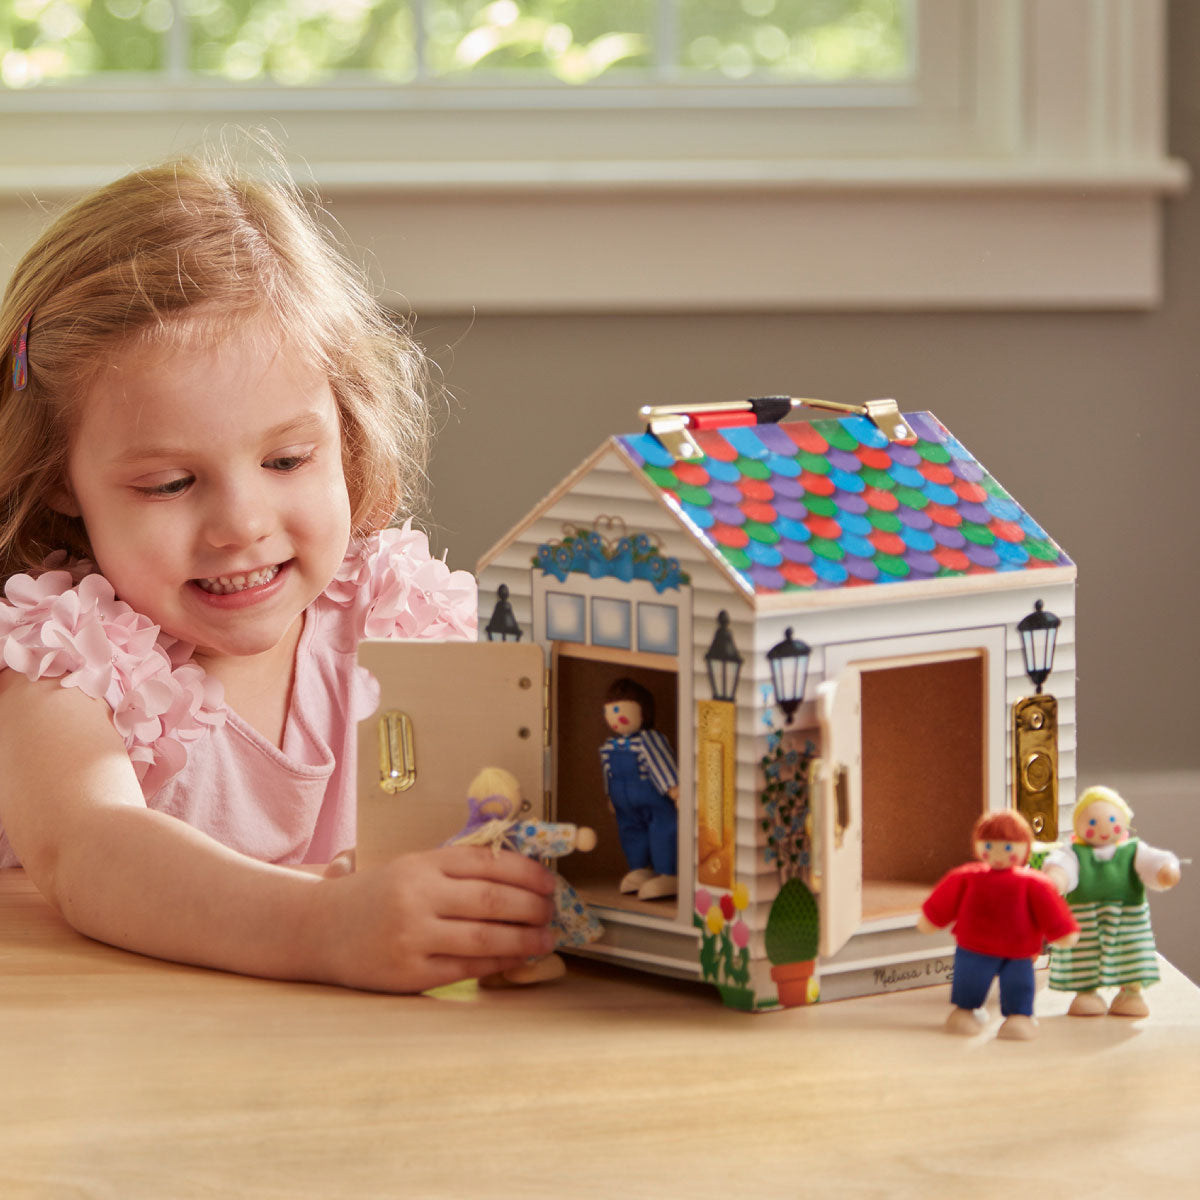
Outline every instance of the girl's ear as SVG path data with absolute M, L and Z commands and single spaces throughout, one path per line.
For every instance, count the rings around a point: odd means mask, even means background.
M 51 509 L 61 515 L 74 518 L 81 517 L 81 510 L 69 484 L 65 481 L 50 490 L 46 498 L 46 502 Z

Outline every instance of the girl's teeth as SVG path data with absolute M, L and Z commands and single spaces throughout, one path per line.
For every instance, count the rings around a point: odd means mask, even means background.
M 247 574 L 238 574 L 207 579 L 196 579 L 197 584 L 205 591 L 215 594 L 232 594 L 250 587 L 258 586 L 268 582 L 278 573 L 279 567 L 277 565 Z

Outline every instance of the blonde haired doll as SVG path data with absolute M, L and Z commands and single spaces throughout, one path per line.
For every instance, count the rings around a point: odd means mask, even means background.
M 486 767 L 477 774 L 468 788 L 469 817 L 463 829 L 450 840 L 451 844 L 489 846 L 494 854 L 506 848 L 533 858 L 559 858 L 577 850 L 587 852 L 596 846 L 596 834 L 591 828 L 567 823 L 550 823 L 527 818 L 529 804 L 521 796 L 519 781 L 511 772 L 499 767 Z M 557 945 L 583 946 L 602 937 L 602 925 L 568 882 L 556 873 L 554 897 L 555 915 L 550 924 L 557 936 Z M 566 968 L 558 954 L 548 954 L 483 980 L 489 984 L 509 983 L 526 984 L 560 977 Z
M 409 856 L 368 872 L 315 874 L 296 867 L 335 862 L 354 845 L 356 722 L 375 708 L 376 684 L 354 661 L 361 637 L 473 637 L 476 592 L 471 577 L 431 558 L 424 535 L 395 520 L 415 507 L 429 436 L 423 353 L 377 304 L 284 178 L 251 177 L 215 155 L 137 171 L 77 203 L 48 229 L 15 269 L 0 308 L 6 359 L 0 386 L 0 798 L 0 866 L 22 865 L 41 891 L 81 933 L 142 953 L 248 973 L 409 992 L 514 965 L 551 948 L 551 873 L 522 856 L 462 846 Z
M 1071 815 L 1074 837 L 1070 847 L 1058 847 L 1046 857 L 1042 869 L 1067 902 L 1082 929 L 1080 939 L 1073 948 L 1051 949 L 1050 988 L 1076 992 L 1068 1013 L 1078 1016 L 1114 1015 L 1136 1017 L 1149 1015 L 1142 988 L 1160 979 L 1145 889 L 1168 890 L 1180 880 L 1180 861 L 1171 851 L 1157 850 L 1131 835 L 1132 810 L 1118 793 L 1107 787 L 1090 787 L 1081 794 Z M 1116 986 L 1117 994 L 1107 1007 L 1097 989 Z

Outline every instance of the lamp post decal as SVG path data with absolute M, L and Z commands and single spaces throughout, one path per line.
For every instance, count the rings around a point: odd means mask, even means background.
M 1028 819 L 1037 838 L 1047 842 L 1056 839 L 1058 831 L 1058 768 L 1057 699 L 1041 690 L 1052 671 L 1060 617 L 1045 609 L 1043 600 L 1037 599 L 1033 610 L 1017 624 L 1026 673 L 1035 689 L 1035 695 L 1017 700 L 1013 705 L 1013 779 L 1014 807 Z
M 1022 642 L 1022 650 L 1026 672 L 1039 695 L 1052 669 L 1058 630 L 1062 621 L 1053 613 L 1045 610 L 1043 601 L 1038 598 L 1032 611 L 1017 626 Z
M 795 712 L 803 701 L 811 647 L 806 643 L 793 637 L 793 628 L 786 628 L 783 639 L 767 652 L 776 702 L 785 715 L 787 724 L 793 724 Z
M 523 632 L 517 622 L 509 598 L 509 590 L 506 584 L 500 584 L 497 593 L 498 598 L 485 629 L 488 641 L 499 640 L 503 642 L 511 641 L 516 642 L 520 641 Z
M 705 660 L 714 701 L 732 702 L 736 694 L 743 659 L 737 648 L 730 630 L 730 618 L 727 610 L 721 610 L 717 616 L 717 629 L 705 656 Z

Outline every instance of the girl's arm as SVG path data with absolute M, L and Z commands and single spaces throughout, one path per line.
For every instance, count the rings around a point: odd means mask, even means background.
M 478 847 L 455 847 L 403 856 L 377 869 L 328 879 L 256 861 L 225 847 L 173 817 L 147 809 L 129 758 L 104 705 L 54 681 L 31 682 L 14 672 L 0 669 L 0 821 L 32 881 L 74 928 L 93 938 L 155 957 L 267 977 L 318 981 L 404 993 L 501 970 L 552 949 L 552 874 L 528 858 Z

